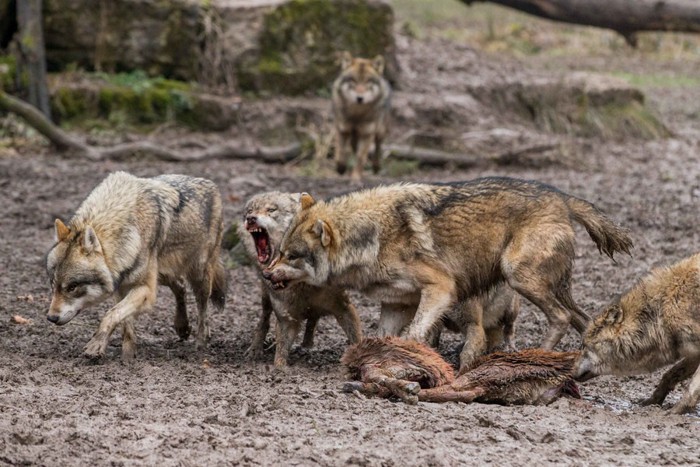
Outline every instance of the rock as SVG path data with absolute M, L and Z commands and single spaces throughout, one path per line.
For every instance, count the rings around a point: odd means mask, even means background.
M 142 69 L 152 76 L 160 75 L 168 77 L 187 80 L 194 79 L 197 74 L 199 55 L 198 33 L 201 22 L 201 9 L 198 2 L 190 0 L 170 0 L 166 1 L 146 0 L 46 0 L 44 4 L 44 27 L 47 61 L 50 70 L 60 70 L 70 65 L 90 69 L 110 71 L 126 71 Z
M 393 12 L 390 6 L 383 1 L 361 0 L 292 0 L 281 4 L 265 14 L 259 34 L 257 47 L 243 55 L 237 65 L 238 82 L 241 89 L 259 92 L 291 94 L 300 94 L 306 91 L 327 88 L 339 72 L 338 53 L 346 50 L 355 55 L 371 57 L 381 54 L 385 56 L 387 63 L 387 78 L 395 83 L 398 70 L 393 35 Z
M 385 55 L 387 62 L 387 76 L 395 82 L 398 70 L 393 35 L 393 12 L 389 4 L 379 0 L 214 0 L 206 2 L 189 0 L 45 0 L 44 15 L 47 61 L 51 72 L 77 66 L 85 69 L 112 72 L 142 70 L 149 75 L 203 83 L 210 87 L 267 93 L 299 94 L 328 87 L 338 72 L 337 53 L 346 50 L 363 56 Z
M 539 129 L 545 131 L 587 137 L 600 137 L 606 139 L 621 139 L 627 137 L 650 139 L 669 136 L 670 132 L 663 124 L 645 105 L 643 93 L 622 80 L 613 77 L 588 73 L 574 73 L 561 79 L 537 78 L 527 82 L 506 82 L 479 87 L 470 91 L 482 104 L 497 108 L 505 112 L 513 112 L 533 123 Z

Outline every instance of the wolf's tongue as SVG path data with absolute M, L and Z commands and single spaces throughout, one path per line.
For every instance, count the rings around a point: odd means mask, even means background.
M 262 235 L 256 238 L 256 245 L 258 253 L 258 257 L 259 261 L 263 262 L 267 260 L 268 252 L 268 238 L 266 235 Z

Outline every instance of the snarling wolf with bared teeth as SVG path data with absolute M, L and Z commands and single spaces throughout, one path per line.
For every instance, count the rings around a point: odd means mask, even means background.
M 344 52 L 342 56 L 341 73 L 332 85 L 332 99 L 335 129 L 335 155 L 337 171 L 341 174 L 346 172 L 351 149 L 356 156 L 355 164 L 352 173 L 352 179 L 356 181 L 361 180 L 365 164 L 372 145 L 374 144 L 374 150 L 371 156 L 373 173 L 378 173 L 381 168 L 381 144 L 387 133 L 390 107 L 391 88 L 387 80 L 383 78 L 384 59 L 381 55 L 371 59 L 355 58 L 348 52 Z
M 580 394 L 571 374 L 578 352 L 555 352 L 537 349 L 527 349 L 519 352 L 507 353 L 499 352 L 478 358 L 471 367 L 464 368 L 455 379 L 452 369 L 436 351 L 419 342 L 395 337 L 367 339 L 347 349 L 341 360 L 353 381 L 343 385 L 343 391 L 348 392 L 358 391 L 364 394 L 382 397 L 397 397 L 410 404 L 418 401 L 437 402 L 474 402 L 513 405 L 531 404 L 536 405 L 548 404 L 563 395 L 580 399 Z
M 664 375 L 651 397 L 642 402 L 643 405 L 661 405 L 669 392 L 681 382 L 690 378 L 689 385 L 682 398 L 671 411 L 678 414 L 694 410 L 700 400 L 700 254 L 696 254 L 669 267 L 655 269 L 616 302 L 609 306 L 591 324 L 584 337 L 583 351 L 574 373 L 577 380 L 584 381 L 599 375 L 629 375 L 655 371 L 663 366 L 675 363 Z
M 110 336 L 117 326 L 122 325 L 122 359 L 134 358 L 136 348 L 133 321 L 137 315 L 151 310 L 155 302 L 158 283 L 169 286 L 176 298 L 175 330 L 182 339 L 187 339 L 190 331 L 187 314 L 185 281 L 189 282 L 194 292 L 199 312 L 196 343 L 200 347 L 206 345 L 209 335 L 207 304 L 209 300 L 219 309 L 223 308 L 226 294 L 226 276 L 220 256 L 222 232 L 222 202 L 217 186 L 209 180 L 179 175 L 164 175 L 152 178 L 139 178 L 124 172 L 116 172 L 104 179 L 83 202 L 67 225 L 57 218 L 55 225 L 57 242 L 48 253 L 46 265 L 52 288 L 52 299 L 47 318 L 57 325 L 66 324 L 84 309 L 102 302 L 112 296 L 116 296 L 118 303 L 108 311 L 83 352 L 87 358 L 103 357 Z
M 274 310 L 277 321 L 275 366 L 280 367 L 286 366 L 290 349 L 300 329 L 302 323 L 306 320 L 306 328 L 302 344 L 306 348 L 312 347 L 315 327 L 320 318 L 329 315 L 334 316 L 346 335 L 349 343 L 359 342 L 362 338 L 361 327 L 358 314 L 344 290 L 336 287 L 317 287 L 301 283 L 285 288 L 278 284 L 274 284 L 261 277 L 262 311 L 248 354 L 251 358 L 261 358 L 263 351 L 264 341 L 269 329 L 270 316 Z M 275 192 L 269 192 L 256 195 L 249 200 L 245 206 L 243 223 L 239 226 L 239 235 L 243 240 L 248 255 L 255 260 L 261 271 L 268 265 L 276 253 L 283 235 L 295 214 L 301 209 L 300 194 Z
M 386 303 L 404 304 L 417 298 L 419 304 L 415 316 L 404 335 L 425 342 L 432 328 L 448 310 L 461 301 L 484 292 L 505 281 L 516 291 L 540 308 L 549 321 L 549 328 L 542 347 L 552 349 L 565 334 L 571 322 L 577 331 L 584 332 L 590 318 L 576 306 L 571 296 L 571 278 L 574 256 L 573 220 L 582 224 L 601 251 L 612 257 L 615 252 L 628 252 L 633 243 L 627 232 L 616 225 L 592 204 L 539 182 L 497 177 L 462 182 L 441 184 L 402 183 L 359 191 L 320 202 L 307 195 L 302 196 L 302 211 L 296 215 L 282 241 L 279 254 L 263 275 L 280 286 L 302 282 L 318 286 L 329 285 L 358 289 Z M 483 337 L 483 327 L 475 326 L 476 332 Z

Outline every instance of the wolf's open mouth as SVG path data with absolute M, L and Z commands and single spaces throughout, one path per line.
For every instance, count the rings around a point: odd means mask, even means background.
M 248 229 L 252 236 L 256 247 L 258 263 L 265 264 L 271 259 L 273 251 L 269 236 L 265 228 L 255 226 Z

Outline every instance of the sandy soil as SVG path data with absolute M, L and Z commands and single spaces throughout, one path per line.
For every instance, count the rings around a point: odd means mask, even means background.
M 84 313 L 62 328 L 44 320 L 50 292 L 42 261 L 53 240 L 53 219 L 67 219 L 86 195 L 109 172 L 122 169 L 144 176 L 173 172 L 209 177 L 218 183 L 226 201 L 226 221 L 239 217 L 244 199 L 265 189 L 304 190 L 323 196 L 347 189 L 347 181 L 334 176 L 308 177 L 303 170 L 251 162 L 163 163 L 148 161 L 89 163 L 72 161 L 39 151 L 0 159 L 0 439 L 0 463 L 55 465 L 95 463 L 120 465 L 263 464 L 383 465 L 528 464 L 625 465 L 700 464 L 700 412 L 684 416 L 668 415 L 663 408 L 642 408 L 634 402 L 650 393 L 660 374 L 623 378 L 603 377 L 582 385 L 583 400 L 560 400 L 547 407 L 512 407 L 422 403 L 414 407 L 383 400 L 362 399 L 337 391 L 344 374 L 337 363 L 345 345 L 341 330 L 330 320 L 320 322 L 315 349 L 294 351 L 291 368 L 282 374 L 271 369 L 272 351 L 258 364 L 243 359 L 259 311 L 257 275 L 250 267 L 230 272 L 230 295 L 224 312 L 211 315 L 212 342 L 208 350 L 196 353 L 192 342 L 179 343 L 171 326 L 175 300 L 162 288 L 155 312 L 138 320 L 139 354 L 136 362 L 126 366 L 119 361 L 119 335 L 112 339 L 105 362 L 93 366 L 80 356 L 107 306 Z M 649 97 L 672 127 L 674 137 L 661 141 L 637 142 L 576 141 L 581 164 L 552 165 L 544 168 L 487 167 L 466 171 L 426 171 L 403 179 L 447 181 L 496 174 L 539 179 L 594 202 L 632 231 L 636 246 L 633 257 L 620 257 L 615 264 L 599 254 L 583 230 L 579 229 L 573 295 L 591 315 L 654 266 L 667 264 L 698 251 L 700 181 L 697 121 L 698 89 L 650 89 Z M 517 322 L 516 346 L 536 346 L 544 334 L 545 318 L 527 303 Z M 415 76 L 436 69 L 403 51 L 402 60 L 412 72 L 402 93 L 425 92 L 430 87 Z M 366 334 L 374 334 L 378 315 L 376 303 L 354 294 Z M 475 71 L 441 54 L 432 57 L 453 73 L 450 92 L 458 92 L 460 78 Z M 607 63 L 560 61 L 562 69 L 606 69 Z M 454 361 L 459 343 L 455 335 L 444 340 L 440 351 Z M 619 66 L 667 71 L 670 64 L 643 65 L 633 59 Z M 559 348 L 576 349 L 580 339 L 572 331 Z M 15 313 L 34 321 L 27 326 L 10 322 Z M 388 177 L 368 178 L 368 184 L 396 181 Z M 665 406 L 679 400 L 679 392 L 673 392 Z M 461 49 L 453 53 L 474 57 L 475 52 Z

